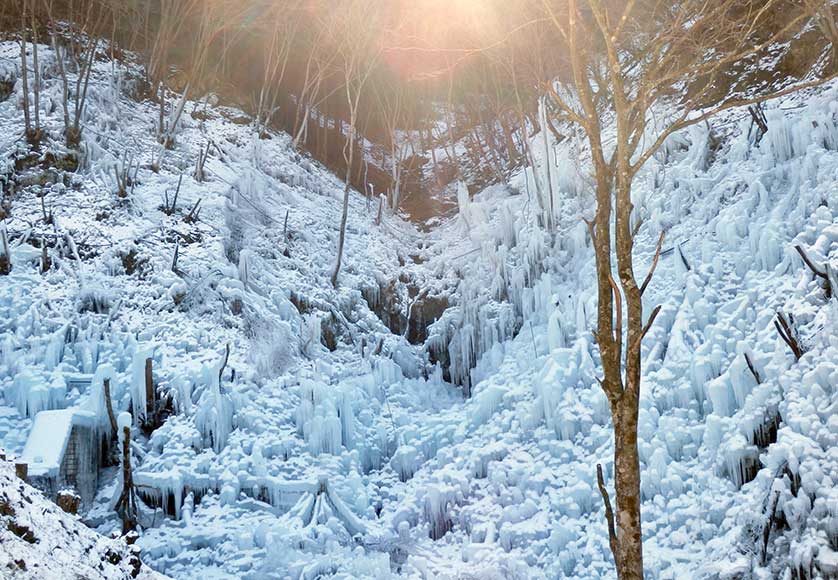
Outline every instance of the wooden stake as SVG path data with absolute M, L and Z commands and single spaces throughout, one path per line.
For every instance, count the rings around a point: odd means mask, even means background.
M 761 384 L 762 382 L 761 378 L 752 361 L 748 353 L 743 353 L 746 363 L 750 371 L 756 380 L 757 384 Z
M 147 358 L 145 362 L 145 378 L 146 400 L 146 409 L 148 417 L 147 418 L 150 422 L 154 407 L 155 392 L 154 392 L 152 368 L 152 358 Z
M 136 526 L 136 501 L 134 493 L 131 463 L 131 451 L 130 428 L 126 425 L 123 430 L 122 462 L 123 488 L 119 498 L 115 507 L 116 511 L 122 516 L 123 526 L 123 535 L 134 530 Z
M 375 225 L 380 225 L 382 220 L 383 206 L 384 196 L 380 194 L 379 199 L 379 206 L 377 216 L 375 221 Z
M 822 271 L 818 268 L 813 263 L 800 245 L 796 245 L 795 249 L 801 257 L 806 265 L 815 275 L 823 280 L 825 294 L 827 298 L 831 298 L 833 290 L 830 278 L 826 269 Z
M 788 321 L 782 311 L 777 311 L 777 318 L 774 322 L 775 327 L 779 335 L 790 348 L 798 361 L 801 358 L 804 352 L 800 345 L 795 331 L 793 327 L 794 321 L 793 315 L 789 315 Z
M 110 388 L 110 378 L 105 378 L 103 382 L 106 406 L 113 437 L 117 435 L 118 428 L 112 404 Z
M 225 354 L 223 362 L 221 368 L 219 369 L 219 373 L 218 377 L 219 381 L 219 385 L 221 384 L 222 376 L 228 362 L 230 350 L 230 346 L 227 342 L 225 349 Z

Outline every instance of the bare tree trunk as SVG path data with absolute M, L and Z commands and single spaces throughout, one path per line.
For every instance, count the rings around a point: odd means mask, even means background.
M 25 132 L 27 139 L 31 139 L 33 134 L 31 121 L 29 97 L 28 72 L 27 68 L 26 47 L 26 26 L 25 11 L 28 3 L 24 2 L 23 8 L 21 34 L 21 79 L 23 90 L 23 104 L 25 128 Z
M 155 405 L 155 392 L 153 383 L 152 364 L 152 358 L 147 358 L 145 362 L 145 381 L 146 403 L 146 410 L 147 420 L 152 424 L 154 420 L 153 414 Z
M 53 34 L 52 41 L 53 49 L 56 54 L 56 58 L 62 83 L 62 103 L 65 132 L 65 140 L 68 146 L 70 146 L 69 138 L 71 126 L 68 103 L 69 94 L 68 83 L 64 59 L 66 53 L 59 50 L 59 47 L 55 36 Z
M 640 466 L 637 442 L 637 416 L 638 406 L 636 401 L 627 401 L 612 411 L 612 415 L 619 418 L 614 422 L 615 434 L 615 448 L 614 453 L 617 518 L 616 525 L 619 555 L 617 559 L 618 577 L 622 580 L 641 580 L 643 576 L 642 536 L 641 529 Z
M 136 527 L 136 501 L 132 474 L 130 444 L 131 445 L 130 428 L 126 425 L 123 429 L 122 452 L 122 475 L 123 479 L 122 484 L 123 488 L 119 499 L 116 505 L 116 511 L 121 515 L 123 524 L 123 534 L 133 531 Z
M 337 13 L 339 30 L 336 32 L 352 40 L 342 50 L 344 59 L 343 63 L 344 87 L 349 114 L 349 126 L 347 139 L 343 151 L 343 156 L 346 163 L 345 181 L 337 256 L 334 270 L 331 279 L 332 287 L 337 288 L 343 255 L 351 187 L 350 183 L 352 175 L 359 107 L 365 85 L 372 73 L 378 56 L 378 46 L 375 38 L 379 31 L 374 21 L 368 20 L 375 4 L 372 0 L 354 0 L 346 11 Z
M 336 263 L 331 279 L 332 287 L 337 288 L 339 274 L 341 267 L 345 241 L 346 226 L 348 217 L 348 207 L 349 203 L 351 170 L 354 151 L 354 116 L 353 114 L 349 130 L 348 145 L 349 149 L 348 156 L 342 210 L 337 256 Z
M 110 379 L 106 377 L 103 381 L 104 393 L 107 412 L 112 432 L 112 436 L 116 437 L 118 429 L 112 403 L 110 387 Z
M 39 139 L 41 126 L 40 121 L 40 75 L 38 51 L 38 39 L 34 7 L 31 11 L 32 35 L 33 59 L 33 91 L 34 121 L 35 125 L 34 130 L 36 139 Z
M 546 189 L 547 203 L 543 210 L 548 212 L 547 221 L 548 228 L 553 232 L 555 219 L 554 196 L 551 171 L 552 159 L 548 136 L 546 105 L 546 99 L 542 98 L 539 106 L 541 130 L 544 152 L 544 177 L 546 184 Z
M 86 61 L 80 61 L 84 63 L 84 68 L 79 70 L 76 85 L 74 120 L 71 134 L 67 136 L 67 142 L 77 146 L 80 142 L 82 133 L 81 122 L 86 100 L 90 74 L 93 64 L 94 57 L 98 44 L 98 39 L 90 39 L 87 46 L 87 53 L 82 57 L 86 56 Z
M 164 142 L 164 135 L 166 130 L 165 123 L 165 89 L 162 81 L 158 83 L 158 98 L 159 102 L 158 117 L 158 139 L 160 142 Z

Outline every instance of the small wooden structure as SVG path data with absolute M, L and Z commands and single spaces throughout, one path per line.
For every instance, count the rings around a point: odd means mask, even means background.
M 68 488 L 74 489 L 79 495 L 83 506 L 88 507 L 92 504 L 98 485 L 98 473 L 101 449 L 94 414 L 74 408 L 58 410 L 42 411 L 37 414 L 20 460 L 28 465 L 28 475 L 30 483 L 55 499 L 59 491 Z

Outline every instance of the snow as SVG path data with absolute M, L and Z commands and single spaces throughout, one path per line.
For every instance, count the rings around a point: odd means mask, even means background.
M 36 415 L 34 422 L 22 454 L 20 460 L 29 465 L 28 473 L 33 476 L 56 477 L 68 443 L 73 426 L 77 424 L 93 426 L 94 414 L 73 408 L 61 410 L 42 411 Z
M 134 546 L 128 546 L 122 538 L 112 539 L 102 536 L 85 526 L 79 517 L 65 513 L 37 490 L 15 477 L 12 463 L 0 460 L 0 555 L 0 577 L 24 580 L 68 580 L 78 578 L 136 578 L 140 580 L 163 580 L 164 576 L 153 571 L 138 559 Z
M 111 66 L 98 63 L 91 78 L 84 167 L 45 187 L 57 224 L 40 223 L 40 199 L 21 187 L 8 223 L 14 269 L 0 284 L 0 442 L 10 454 L 21 454 L 27 433 L 38 434 L 40 417 L 69 417 L 82 408 L 100 428 L 108 425 L 102 384 L 108 378 L 118 424 L 132 427 L 134 480 L 139 490 L 142 561 L 175 578 L 389 578 L 615 578 L 595 468 L 599 462 L 611 490 L 613 444 L 608 403 L 599 385 L 599 355 L 590 332 L 597 320 L 593 254 L 581 216 L 591 216 L 589 160 L 579 134 L 555 144 L 547 134 L 533 135 L 534 167 L 470 197 L 466 183 L 456 187 L 460 213 L 424 233 L 388 214 L 380 227 L 360 195 L 351 196 L 345 261 L 338 289 L 330 288 L 342 188 L 336 178 L 294 150 L 285 134 L 256 140 L 253 128 L 229 121 L 241 112 L 191 101 L 158 174 L 149 165 L 159 151 L 152 130 L 156 104 L 132 101 L 110 81 Z M 838 444 L 838 300 L 829 298 L 793 248 L 799 244 L 816 264 L 838 266 L 838 87 L 768 104 L 769 133 L 757 144 L 743 110 L 674 136 L 640 174 L 632 198 L 643 221 L 634 258 L 638 273 L 650 265 L 660 231 L 666 232 L 663 256 L 644 300 L 646 313 L 660 303 L 662 309 L 643 346 L 644 372 L 639 423 L 645 557 L 648 578 L 793 577 L 802 568 L 813 578 L 830 578 L 836 567 Z M 408 315 L 421 291 L 447 298 L 449 306 L 429 328 L 426 345 L 413 345 L 387 325 Z M 122 475 L 108 468 L 87 523 L 106 534 L 120 527 L 110 507 Z M 140 166 L 133 195 L 125 203 L 115 200 L 109 175 L 128 142 Z M 154 389 L 172 413 L 161 428 L 145 434 L 145 362 L 152 358 Z M 778 310 L 792 314 L 806 353 L 797 361 L 772 325 Z M 42 275 L 29 241 L 47 237 L 55 267 Z M 214 142 L 203 183 L 190 177 L 197 151 Z M 19 121 L 18 101 L 0 102 L 1 135 Z M 172 191 L 184 175 L 175 214 L 161 212 L 164 191 Z M 59 135 L 60 119 L 54 110 L 42 112 L 51 135 Z M 115 67 L 121 83 L 135 82 L 133 64 Z M 189 224 L 183 219 L 200 199 L 201 218 Z M 12 59 L 19 45 L 4 43 L 0 52 Z M 56 91 L 55 79 L 45 78 L 45 95 Z

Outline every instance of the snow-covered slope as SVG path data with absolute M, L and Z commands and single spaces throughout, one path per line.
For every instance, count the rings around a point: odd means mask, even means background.
M 88 579 L 99 578 L 114 580 L 163 580 L 164 576 L 153 571 L 139 560 L 137 547 L 128 546 L 122 538 L 111 539 L 104 537 L 86 527 L 78 517 L 65 513 L 39 491 L 15 477 L 14 468 L 10 462 L 3 460 L 0 464 L 0 554 L 0 578 L 27 580 L 54 580 L 82 578 Z
M 555 147 L 551 163 L 559 228 L 552 234 L 537 225 L 532 171 L 513 179 L 514 191 L 496 186 L 460 203 L 460 215 L 423 234 L 392 216 L 376 226 L 375 209 L 353 194 L 344 267 L 338 291 L 330 288 L 342 189 L 337 179 L 293 151 L 283 134 L 259 141 L 241 112 L 191 101 L 173 149 L 154 173 L 156 105 L 128 97 L 137 78 L 134 66 L 99 64 L 94 72 L 86 121 L 85 162 L 78 171 L 62 175 L 46 157 L 31 158 L 13 145 L 21 132 L 21 85 L 0 107 L 0 134 L 16 181 L 7 226 L 13 241 L 13 271 L 0 279 L 0 441 L 10 452 L 20 453 L 37 410 L 77 406 L 93 412 L 107 429 L 102 382 L 109 377 L 118 411 L 144 408 L 144 360 L 152 358 L 156 389 L 172 398 L 172 416 L 148 437 L 136 427 L 135 480 L 146 506 L 141 514 L 143 561 L 174 578 L 610 578 L 614 576 L 595 471 L 598 462 L 610 473 L 612 446 L 607 402 L 596 381 L 598 356 L 589 331 L 595 322 L 594 260 L 581 217 L 592 212 L 583 142 L 574 137 Z M 660 230 L 666 231 L 666 249 L 646 299 L 664 307 L 645 344 L 641 424 L 646 561 L 649 578 L 835 578 L 838 535 L 838 422 L 838 309 L 793 249 L 799 244 L 819 267 L 838 265 L 838 91 L 834 88 L 768 106 L 769 133 L 760 139 L 742 111 L 677 137 L 643 170 L 634 200 L 644 224 L 635 257 L 638 270 L 648 266 Z M 421 309 L 423 297 L 450 295 L 451 306 L 433 326 L 423 350 L 380 321 Z M 98 499 L 86 522 L 106 533 L 116 529 L 114 470 L 105 470 Z M 60 140 L 59 90 L 48 49 L 42 48 L 46 84 L 43 117 L 53 139 Z M 806 352 L 797 362 L 773 325 L 777 310 L 792 314 Z M 116 197 L 113 170 L 133 157 L 137 180 L 126 200 Z M 192 172 L 200 149 L 210 146 L 206 180 L 198 182 Z M 15 45 L 6 44 L 0 62 L 13 80 Z M 53 268 L 40 274 L 41 240 L 46 241 Z M 161 208 L 180 182 L 177 209 L 169 216 Z M 439 359 L 471 395 L 444 381 Z M 66 154 L 60 144 L 50 140 L 42 153 Z M 184 220 L 199 199 L 199 220 Z
M 172 151 L 165 151 L 159 172 L 151 169 L 161 152 L 155 138 L 156 104 L 131 98 L 141 80 L 132 65 L 97 64 L 91 77 L 81 167 L 68 171 L 61 136 L 60 85 L 50 49 L 39 47 L 44 74 L 41 117 L 48 135 L 39 151 L 31 152 L 20 142 L 22 89 L 14 58 L 17 44 L 2 44 L 4 75 L 15 83 L 12 96 L 0 104 L 6 184 L 4 194 L 10 208 L 5 224 L 12 244 L 12 271 L 0 281 L 0 384 L 3 394 L 0 439 L 9 453 L 21 454 L 34 417 L 41 410 L 76 406 L 95 413 L 104 434 L 108 424 L 102 384 L 108 378 L 116 412 L 135 408 L 136 484 L 149 506 L 141 515 L 141 524 L 151 528 L 139 542 L 156 565 L 180 578 L 205 576 L 218 559 L 220 574 L 236 575 L 265 561 L 265 528 L 300 497 L 317 497 L 328 488 L 327 501 L 318 500 L 313 525 L 294 533 L 327 535 L 329 508 L 341 513 L 341 541 L 362 529 L 356 520 L 375 511 L 360 474 L 385 466 L 396 445 L 392 421 L 381 409 L 388 404 L 386 384 L 412 376 L 402 384 L 418 416 L 458 395 L 434 376 L 425 388 L 427 370 L 418 349 L 389 331 L 367 303 L 399 309 L 399 266 L 408 262 L 417 234 L 409 224 L 389 215 L 376 226 L 376 208 L 353 193 L 339 289 L 331 289 L 343 186 L 334 176 L 293 151 L 285 134 L 260 141 L 242 112 L 190 101 Z M 151 357 L 156 390 L 171 401 L 172 417 L 147 440 L 142 426 L 145 403 L 144 374 L 146 359 Z M 99 502 L 86 519 L 106 534 L 120 525 L 113 513 L 114 470 L 106 470 Z M 129 166 L 133 183 L 125 199 L 118 197 L 114 174 Z M 194 160 L 210 144 L 203 182 L 193 178 Z M 52 267 L 41 274 L 41 245 L 45 243 Z M 176 210 L 169 216 L 164 207 L 172 204 L 179 187 Z M 186 219 L 200 200 L 198 219 Z M 382 556 L 369 557 L 378 570 Z M 347 562 L 359 560 L 347 548 Z M 423 387 L 413 394 L 410 380 Z
M 663 310 L 645 343 L 640 425 L 645 562 L 649 578 L 835 578 L 838 535 L 838 422 L 838 299 L 829 297 L 794 248 L 799 245 L 821 270 L 838 267 L 838 139 L 836 87 L 768 105 L 769 132 L 760 139 L 746 112 L 739 111 L 675 137 L 645 169 L 633 195 L 643 224 L 634 261 L 638 272 L 648 269 L 659 232 L 666 231 L 664 254 L 645 302 L 647 314 L 658 303 Z M 603 509 L 596 485 L 596 463 L 611 471 L 613 446 L 608 404 L 598 384 L 598 355 L 591 336 L 596 310 L 593 252 L 580 216 L 591 216 L 593 202 L 586 190 L 584 141 L 571 138 L 551 152 L 560 232 L 553 240 L 535 225 L 533 173 L 518 181 L 518 195 L 493 187 L 460 206 L 461 217 L 432 234 L 426 264 L 449 263 L 460 272 L 459 300 L 433 328 L 431 348 L 447 344 L 453 375 L 471 379 L 473 395 L 446 430 L 415 434 L 409 444 L 428 451 L 428 460 L 409 483 L 405 508 L 414 521 L 432 521 L 440 533 L 452 528 L 440 541 L 421 540 L 419 545 L 434 556 L 411 558 L 414 573 L 430 576 L 611 578 L 613 574 Z M 805 353 L 798 362 L 775 328 L 778 311 L 792 315 Z M 477 367 L 468 373 L 468 358 L 478 358 Z

